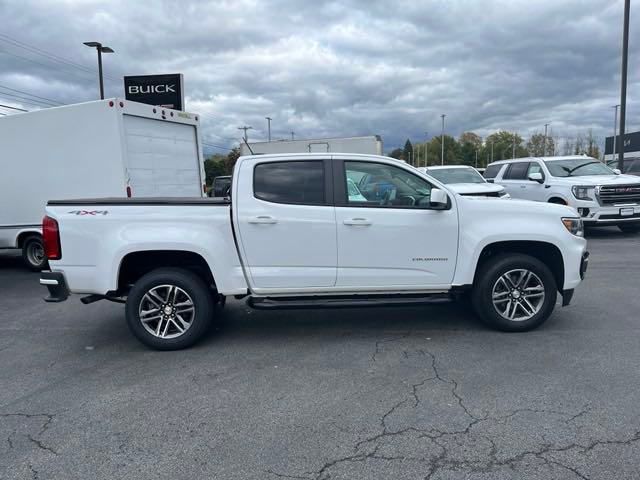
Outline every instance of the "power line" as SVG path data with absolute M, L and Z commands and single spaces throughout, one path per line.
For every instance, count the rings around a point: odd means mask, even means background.
M 0 88 L 1 88 L 29 96 L 55 103 L 59 105 L 62 105 L 63 103 L 57 101 L 49 98 L 40 96 L 33 94 L 20 90 L 8 87 L 0 84 Z
M 6 105 L 0 104 L 0 107 L 8 109 L 20 111 L 24 112 L 28 112 L 28 110 L 23 109 Z
M 13 98 L 18 99 L 17 102 L 39 107 L 46 107 L 48 108 L 57 106 L 51 104 L 45 103 L 41 101 L 34 100 L 24 97 L 13 94 L 0 91 L 0 95 L 5 97 L 9 97 Z M 4 99 L 8 101 L 13 101 L 6 98 Z
M 55 106 L 59 106 L 62 104 L 55 103 L 51 101 L 45 101 L 31 98 L 26 96 L 14 94 L 15 93 L 10 93 L 0 90 L 0 95 L 3 95 L 22 100 L 31 101 L 33 101 L 44 106 L 52 107 Z
M 4 42 L 14 46 L 49 59 L 51 61 L 69 66 L 93 75 L 97 73 L 95 70 L 60 56 L 23 42 L 15 39 L 5 34 L 0 34 L 0 41 L 4 41 Z M 105 74 L 104 76 L 113 80 L 119 80 L 116 78 Z
M 208 142 L 202 141 L 202 144 L 209 147 L 216 148 L 224 150 L 231 151 L 234 149 L 232 148 L 226 147 L 219 145 L 213 144 Z

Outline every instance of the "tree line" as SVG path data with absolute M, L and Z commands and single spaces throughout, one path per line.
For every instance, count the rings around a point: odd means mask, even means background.
M 547 136 L 546 141 L 543 133 L 533 133 L 526 142 L 518 133 L 499 131 L 484 138 L 473 132 L 463 132 L 458 139 L 448 135 L 444 135 L 445 151 L 444 165 L 459 164 L 484 167 L 490 162 L 516 157 L 584 154 L 596 158 L 601 158 L 598 142 L 590 129 L 584 134 L 579 134 L 574 137 L 561 139 L 552 135 Z M 413 144 L 408 138 L 403 148 L 398 148 L 389 153 L 390 157 L 403 160 L 416 166 L 441 165 L 441 137 L 437 136 L 426 142 Z M 232 174 L 236 162 L 240 155 L 240 150 L 236 147 L 227 154 L 214 154 L 206 158 L 204 165 L 207 185 L 211 185 L 215 177 Z
M 574 137 L 560 138 L 551 134 L 546 137 L 543 133 L 537 132 L 533 134 L 526 140 L 516 133 L 507 131 L 498 131 L 484 138 L 473 132 L 463 132 L 458 139 L 448 135 L 444 135 L 444 165 L 458 164 L 484 167 L 493 161 L 530 156 L 579 155 L 583 154 L 597 159 L 601 158 L 600 149 L 597 140 L 590 129 L 584 134 L 578 134 Z M 409 138 L 405 143 L 404 148 L 397 148 L 389 153 L 390 157 L 403 160 L 417 166 L 442 164 L 442 136 L 437 136 L 428 141 L 413 144 Z

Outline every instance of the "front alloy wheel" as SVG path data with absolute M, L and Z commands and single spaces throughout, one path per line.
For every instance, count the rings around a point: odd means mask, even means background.
M 551 314 L 555 306 L 557 295 L 557 287 L 554 275 L 548 266 L 535 257 L 518 253 L 505 253 L 486 260 L 477 273 L 472 292 L 472 302 L 475 311 L 484 322 L 499 330 L 513 332 L 530 330 L 544 323 Z
M 540 311 L 544 303 L 545 295 L 545 291 L 543 283 L 539 277 L 531 271 L 526 269 L 515 269 L 507 272 L 500 276 L 493 286 L 492 295 L 493 306 L 502 317 L 510 321 L 527 321 Z

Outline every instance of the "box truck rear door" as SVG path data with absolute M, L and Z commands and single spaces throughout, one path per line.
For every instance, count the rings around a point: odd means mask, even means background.
M 124 128 L 126 144 L 125 161 L 133 196 L 201 196 L 200 168 L 195 126 L 129 115 L 124 115 Z

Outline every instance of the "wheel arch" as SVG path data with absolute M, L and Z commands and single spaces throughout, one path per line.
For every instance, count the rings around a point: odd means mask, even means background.
M 473 283 L 475 284 L 478 279 L 478 275 L 483 265 L 492 258 L 498 255 L 511 253 L 528 255 L 537 259 L 546 265 L 550 269 L 554 276 L 558 291 L 562 292 L 564 284 L 565 272 L 563 256 L 559 248 L 555 245 L 548 242 L 531 240 L 517 240 L 513 241 L 501 241 L 492 243 L 485 246 L 479 255 L 474 274 Z
M 119 293 L 127 291 L 131 286 L 135 282 L 144 275 L 159 268 L 165 268 L 169 267 L 185 269 L 194 273 L 200 277 L 208 285 L 215 290 L 217 289 L 215 280 L 213 274 L 209 265 L 203 256 L 196 252 L 185 250 L 173 250 L 159 249 L 157 250 L 146 250 L 130 252 L 125 255 L 121 260 L 119 264 L 117 278 L 117 290 Z
M 39 238 L 42 242 L 42 233 L 38 230 L 21 230 L 16 237 L 16 248 L 22 248 L 26 239 L 33 236 Z

